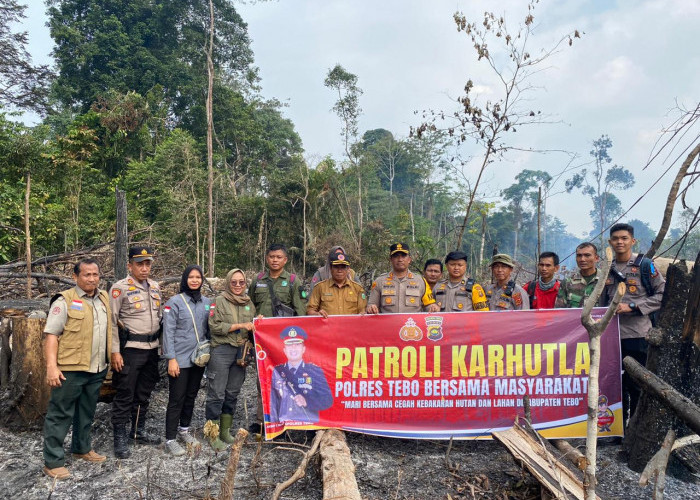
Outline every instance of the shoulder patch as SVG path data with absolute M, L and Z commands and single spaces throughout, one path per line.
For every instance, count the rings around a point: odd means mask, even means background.
M 370 288 L 375 289 L 377 287 L 377 283 L 375 280 L 372 284 L 372 287 Z
M 117 298 L 121 295 L 121 290 L 119 289 L 113 289 L 112 292 L 112 297 L 116 299 Z
M 52 309 L 51 313 L 52 315 L 56 315 L 60 314 L 61 310 L 62 309 L 58 306 L 56 306 Z

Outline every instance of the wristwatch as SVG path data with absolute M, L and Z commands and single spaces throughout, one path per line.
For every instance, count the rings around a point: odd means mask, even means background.
M 628 304 L 630 308 L 634 312 L 636 312 L 638 310 L 637 305 L 633 302 L 631 302 Z

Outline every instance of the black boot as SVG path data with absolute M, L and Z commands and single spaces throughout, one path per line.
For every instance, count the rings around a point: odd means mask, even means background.
M 134 428 L 133 421 L 131 431 L 129 434 L 129 438 L 133 440 L 142 444 L 148 444 L 157 445 L 161 443 L 161 437 L 155 434 L 152 434 L 146 431 L 145 426 L 145 414 L 140 414 L 136 429 Z
M 130 454 L 131 455 L 128 444 L 126 424 L 113 424 L 114 446 L 114 454 L 116 458 L 123 459 L 129 458 Z

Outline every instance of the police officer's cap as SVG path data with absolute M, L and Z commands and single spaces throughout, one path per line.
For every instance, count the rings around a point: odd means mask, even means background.
M 329 258 L 332 265 L 344 265 L 349 266 L 350 264 L 345 253 L 340 249 L 336 249 L 330 253 Z
M 141 262 L 147 260 L 154 260 L 154 253 L 151 247 L 143 246 L 134 246 L 129 248 L 129 259 L 135 262 Z
M 307 333 L 301 328 L 297 326 L 290 326 L 281 331 L 280 337 L 286 345 L 296 344 L 300 344 L 304 342 L 308 337 Z
M 407 255 L 411 252 L 408 251 L 410 250 L 408 245 L 404 243 L 396 243 L 390 246 L 390 256 L 392 256 L 398 253 L 403 253 Z
M 509 255 L 500 253 L 493 256 L 491 260 L 490 267 L 491 267 L 497 263 L 501 263 L 510 267 L 513 268 L 515 267 L 514 263 L 512 259 Z

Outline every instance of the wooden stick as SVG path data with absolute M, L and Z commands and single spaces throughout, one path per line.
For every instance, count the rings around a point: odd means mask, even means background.
M 232 444 L 228 463 L 225 476 L 221 484 L 219 500 L 231 500 L 233 496 L 235 482 L 235 478 L 242 447 L 249 433 L 247 430 L 240 428 L 237 433 Z
M 321 439 L 326 431 L 322 430 L 317 432 L 310 449 L 304 456 L 300 464 L 294 473 L 285 481 L 277 484 L 270 500 L 278 500 L 282 492 L 299 479 L 304 476 L 309 461 L 316 453 L 320 445 Z
M 606 280 L 601 278 L 597 283 L 591 296 L 585 301 L 581 317 L 581 322 L 589 334 L 590 364 L 587 409 L 586 467 L 584 473 L 584 487 L 586 500 L 594 500 L 596 496 L 596 465 L 598 426 L 599 371 L 600 365 L 600 339 L 604 331 L 614 315 L 618 305 L 626 290 L 626 283 L 619 283 L 612 301 L 602 318 L 597 321 L 593 320 L 591 313 L 603 291 Z M 602 276 L 607 278 L 611 266 L 613 255 L 609 246 L 606 250 L 606 259 L 601 266 Z
M 562 457 L 565 457 L 574 464 L 577 468 L 581 470 L 585 470 L 586 464 L 586 459 L 584 455 L 577 449 L 572 446 L 569 442 L 563 439 L 554 439 L 549 442 L 563 453 Z
M 640 477 L 639 482 L 640 486 L 647 486 L 650 478 L 655 477 L 656 481 L 653 496 L 653 500 L 659 500 L 663 499 L 663 495 L 665 483 L 666 471 L 670 455 L 676 436 L 674 431 L 670 428 L 665 437 L 661 448 L 652 458 L 646 466 Z

